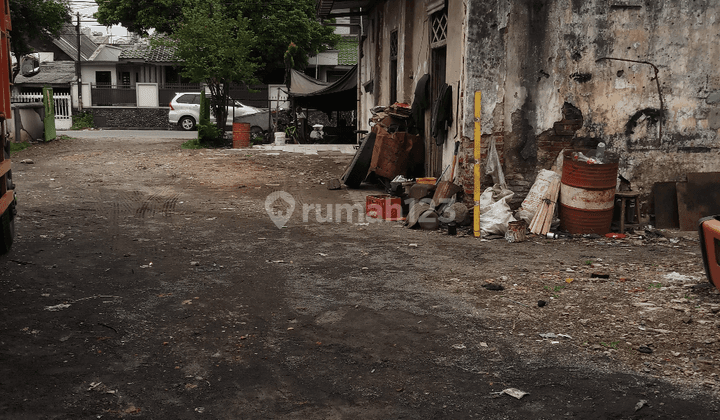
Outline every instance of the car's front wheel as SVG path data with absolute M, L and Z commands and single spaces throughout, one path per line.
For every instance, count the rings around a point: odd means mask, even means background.
M 179 123 L 178 123 L 181 128 L 186 131 L 190 131 L 194 129 L 196 125 L 195 121 L 192 117 L 186 116 L 180 119 Z

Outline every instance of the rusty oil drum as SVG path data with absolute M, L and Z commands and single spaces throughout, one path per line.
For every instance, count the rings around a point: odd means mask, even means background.
M 608 163 L 600 164 L 592 164 L 572 160 L 572 154 L 576 151 L 567 151 L 564 156 L 561 184 L 559 213 L 561 228 L 573 234 L 581 234 L 592 233 L 604 235 L 610 231 L 613 215 L 618 166 L 617 159 L 610 155 L 606 155 Z M 587 154 L 588 152 L 584 150 L 582 152 Z

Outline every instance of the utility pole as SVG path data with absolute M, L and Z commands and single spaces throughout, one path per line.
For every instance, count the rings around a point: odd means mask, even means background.
M 77 25 L 76 29 L 77 37 L 77 53 L 76 72 L 76 76 L 78 84 L 78 104 L 79 110 L 81 113 L 83 109 L 82 90 L 81 63 L 81 43 L 80 20 L 80 14 L 78 11 L 77 16 Z

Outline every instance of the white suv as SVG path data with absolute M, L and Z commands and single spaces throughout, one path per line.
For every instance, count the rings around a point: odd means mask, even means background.
M 170 102 L 169 120 L 170 124 L 177 124 L 184 130 L 188 131 L 194 129 L 199 119 L 200 101 L 201 92 L 186 92 L 182 93 L 177 93 Z M 234 106 L 228 106 L 227 126 L 232 126 L 233 122 L 233 114 L 236 117 L 243 117 L 242 120 L 248 119 L 251 123 L 254 131 L 261 130 L 266 132 L 269 125 L 267 121 L 267 111 L 262 109 L 244 105 L 238 101 L 234 101 Z M 210 120 L 215 122 L 215 117 L 211 115 Z M 261 118 L 264 113 L 265 119 Z

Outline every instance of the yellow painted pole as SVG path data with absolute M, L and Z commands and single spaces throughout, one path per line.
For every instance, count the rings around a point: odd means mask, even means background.
M 481 185 L 481 137 L 482 133 L 481 120 L 481 92 L 476 90 L 474 98 L 474 166 L 474 212 L 474 237 L 481 237 L 480 220 L 480 207 Z

